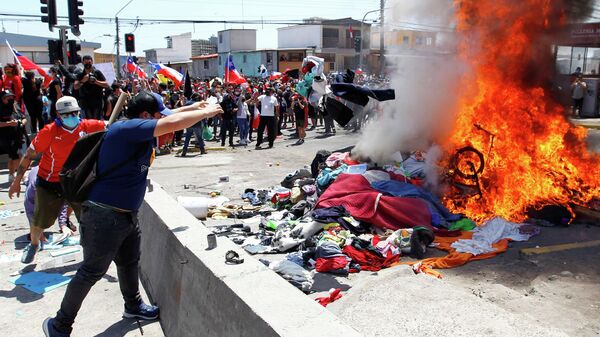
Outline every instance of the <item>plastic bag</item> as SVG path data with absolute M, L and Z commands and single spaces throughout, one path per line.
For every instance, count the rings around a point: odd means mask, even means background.
M 209 141 L 213 139 L 213 133 L 211 129 L 209 127 L 205 125 L 203 128 L 202 133 L 202 138 L 207 141 Z

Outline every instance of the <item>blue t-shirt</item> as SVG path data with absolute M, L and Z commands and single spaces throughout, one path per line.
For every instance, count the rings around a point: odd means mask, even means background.
M 93 184 L 88 200 L 127 210 L 138 210 L 143 202 L 146 186 L 146 181 L 152 153 L 155 128 L 158 120 L 134 119 L 116 122 L 109 127 L 99 152 L 98 165 L 98 176 L 107 170 L 130 158 L 137 152 L 137 158 L 128 160 L 125 164 L 115 169 L 105 177 L 101 177 Z

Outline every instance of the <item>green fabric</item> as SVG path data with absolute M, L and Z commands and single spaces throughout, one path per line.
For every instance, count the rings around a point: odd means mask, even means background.
M 461 220 L 451 223 L 449 230 L 454 230 L 469 231 L 475 228 L 476 226 L 475 222 L 473 220 L 466 218 L 461 219 Z

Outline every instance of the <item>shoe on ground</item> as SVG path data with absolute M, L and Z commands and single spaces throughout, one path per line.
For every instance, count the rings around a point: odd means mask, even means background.
M 30 243 L 30 244 L 25 247 L 22 254 L 21 262 L 25 264 L 29 264 L 33 261 L 35 256 L 40 249 L 39 245 L 34 245 Z
M 260 145 L 256 145 L 255 148 L 256 150 L 260 150 L 261 148 L 261 146 Z
M 126 305 L 123 315 L 123 318 L 134 318 L 144 320 L 156 320 L 159 316 L 159 308 L 156 306 L 149 305 L 142 302 L 137 306 L 139 307 L 132 309 L 128 309 Z
M 302 145 L 304 143 L 304 139 L 299 139 L 296 143 L 296 145 Z
M 46 337 L 70 337 L 70 334 L 57 331 L 53 324 L 54 320 L 55 319 L 50 317 L 45 319 L 42 325 L 43 331 Z
M 200 152 L 202 155 L 207 154 L 207 151 L 205 149 L 201 149 Z

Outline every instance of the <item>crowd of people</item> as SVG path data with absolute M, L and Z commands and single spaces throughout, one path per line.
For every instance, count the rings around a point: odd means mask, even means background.
M 25 207 L 30 225 L 29 243 L 23 250 L 21 262 L 30 264 L 46 242 L 44 230 L 49 228 L 58 220 L 61 232 L 67 236 L 78 230 L 69 220 L 69 214 L 74 213 L 80 225 L 84 261 L 69 284 L 60 308 L 55 317 L 44 320 L 43 327 L 46 336 L 69 336 L 76 316 L 82 302 L 91 288 L 106 272 L 112 260 L 117 264 L 118 277 L 125 304 L 123 316 L 141 319 L 157 319 L 159 311 L 157 307 L 145 304 L 140 298 L 138 286 L 138 272 L 140 236 L 137 213 L 145 194 L 148 169 L 156 155 L 177 145 L 184 145 L 180 156 L 186 156 L 193 135 L 202 155 L 206 153 L 205 141 L 220 141 L 221 145 L 236 146 L 235 137 L 241 147 L 255 141 L 257 150 L 265 143 L 271 148 L 283 128 L 292 127 L 299 146 L 305 141 L 307 126 L 314 130 L 318 123 L 325 124 L 327 134 L 336 133 L 331 115 L 324 114 L 321 100 L 316 104 L 297 92 L 298 79 L 249 79 L 240 84 L 227 83 L 217 78 L 210 81 L 188 79 L 176 86 L 172 81 L 129 77 L 109 84 L 102 72 L 94 67 L 92 58 L 84 55 L 81 65 L 66 67 L 59 62 L 48 71 L 49 78 L 39 79 L 31 71 L 21 72 L 16 64 L 7 65 L 1 78 L 0 113 L 0 154 L 9 154 L 9 198 L 20 196 L 23 181 L 27 172 Z M 94 132 L 104 132 L 95 166 L 95 179 L 83 203 L 66 198 L 60 174 L 71 152 L 81 138 Z

